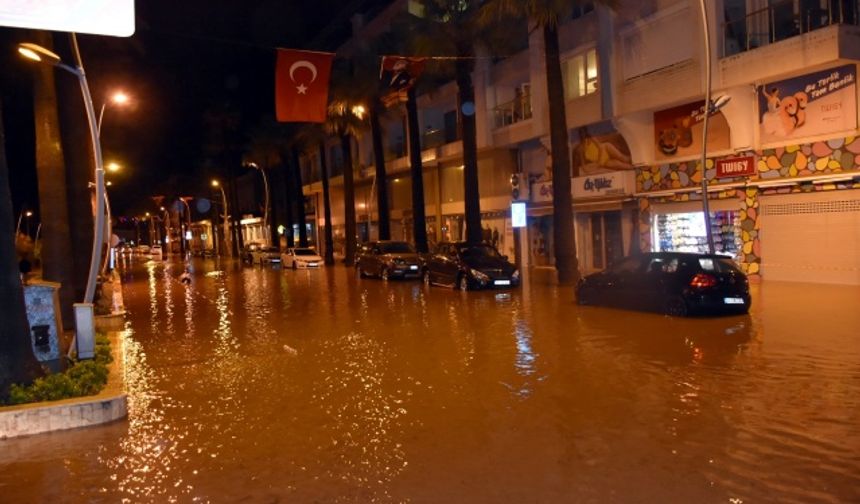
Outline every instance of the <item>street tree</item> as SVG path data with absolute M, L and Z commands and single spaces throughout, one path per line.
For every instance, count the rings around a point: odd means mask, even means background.
M 553 239 L 556 271 L 559 283 L 563 285 L 575 284 L 579 278 L 571 190 L 571 162 L 568 141 L 568 130 L 565 109 L 564 86 L 560 62 L 559 23 L 561 19 L 569 18 L 573 8 L 586 2 L 578 0 L 489 0 L 483 8 L 482 24 L 490 25 L 504 18 L 529 19 L 536 29 L 541 29 L 544 46 L 544 62 L 546 76 L 550 132 L 550 143 L 553 184 Z M 612 1 L 606 0 L 602 3 L 612 5 Z
M 323 190 L 324 232 L 324 261 L 326 265 L 334 265 L 333 246 L 333 234 L 331 222 L 331 201 L 329 187 L 329 173 L 326 154 L 326 146 L 327 134 L 324 126 L 315 123 L 305 124 L 296 137 L 296 143 L 308 153 L 318 150 L 321 186 Z
M 41 369 L 36 360 L 33 353 L 23 291 L 15 248 L 14 219 L 8 169 L 5 152 L 5 138 L 2 119 L 2 103 L 0 103 L 0 308 L 3 322 L 0 326 L 0 400 L 8 395 L 9 387 L 14 383 L 29 383 L 41 374 Z

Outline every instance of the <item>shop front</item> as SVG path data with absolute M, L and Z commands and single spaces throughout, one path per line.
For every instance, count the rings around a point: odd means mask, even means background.
M 651 204 L 651 237 L 652 251 L 660 252 L 665 251 L 707 253 L 708 246 L 704 215 L 701 200 L 681 202 L 657 203 Z M 740 201 L 736 198 L 709 201 L 711 230 L 716 253 L 733 256 L 738 259 L 742 244 L 741 214 Z

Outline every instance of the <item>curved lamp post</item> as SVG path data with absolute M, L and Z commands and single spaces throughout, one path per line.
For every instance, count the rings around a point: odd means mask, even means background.
M 232 251 L 230 244 L 228 224 L 228 211 L 226 194 L 224 190 L 223 186 L 221 186 L 218 180 L 212 180 L 211 184 L 212 186 L 220 189 L 222 200 L 223 212 L 222 216 L 223 220 L 223 230 L 224 236 L 223 245 L 224 245 L 223 249 L 227 251 Z
M 264 184 L 264 202 L 263 229 L 264 237 L 266 237 L 267 246 L 273 245 L 270 235 L 269 213 L 270 197 L 269 186 L 266 173 L 264 169 L 252 161 L 244 166 L 258 170 L 262 176 Z
M 708 125 L 709 117 L 717 112 L 730 101 L 730 96 L 724 94 L 712 102 L 711 95 L 711 52 L 706 0 L 700 0 L 701 16 L 703 27 L 705 58 L 705 108 L 703 122 L 703 140 L 701 165 L 702 175 L 701 182 L 704 222 L 709 254 L 715 254 L 715 246 L 711 226 L 708 196 L 708 183 L 706 174 Z
M 62 63 L 59 56 L 46 48 L 32 43 L 21 43 L 18 47 L 19 53 L 28 59 L 58 67 L 76 76 L 79 82 L 86 110 L 95 162 L 94 170 L 96 195 L 95 193 L 94 232 L 88 277 L 84 302 L 92 304 L 95 292 L 103 239 L 104 228 L 105 194 L 103 159 L 94 107 L 83 66 L 75 34 L 70 35 L 76 63 L 75 67 Z

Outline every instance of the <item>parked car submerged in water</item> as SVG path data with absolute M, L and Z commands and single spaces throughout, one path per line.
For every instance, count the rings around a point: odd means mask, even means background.
M 267 247 L 261 246 L 251 251 L 251 264 L 269 265 L 274 264 L 281 264 L 281 255 L 279 249 L 276 247 Z
M 423 278 L 426 285 L 434 284 L 453 287 L 462 290 L 519 286 L 520 281 L 520 274 L 515 265 L 508 261 L 506 256 L 502 256 L 495 248 L 488 244 L 470 245 L 464 242 L 439 243 L 433 252 L 424 259 Z
M 657 252 L 628 257 L 611 266 L 607 270 L 584 277 L 576 286 L 576 301 L 582 305 L 601 305 L 661 312 L 675 316 L 715 313 L 748 313 L 751 304 L 748 279 L 729 256 L 673 252 Z
M 313 248 L 305 247 L 292 247 L 282 254 L 282 263 L 286 266 L 292 267 L 294 269 L 321 268 L 324 264 L 324 260 Z
M 356 259 L 356 272 L 359 277 L 375 276 L 385 280 L 396 277 L 403 278 L 419 278 L 421 274 L 420 259 L 414 248 L 409 243 L 400 241 L 377 241 L 363 244 L 360 249 Z

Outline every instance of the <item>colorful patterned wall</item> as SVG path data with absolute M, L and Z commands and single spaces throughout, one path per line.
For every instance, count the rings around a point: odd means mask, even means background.
M 860 169 L 860 137 L 848 137 L 819 142 L 739 153 L 738 155 L 755 155 L 758 160 L 758 171 L 760 180 L 832 174 Z M 761 260 L 759 197 L 762 191 L 755 186 L 721 191 L 716 195 L 716 199 L 737 198 L 741 231 L 742 249 L 739 259 L 740 265 L 753 281 L 759 279 Z M 637 170 L 636 175 L 637 192 L 661 191 L 694 187 L 701 184 L 700 161 L 688 161 L 682 163 L 658 165 Z M 640 245 L 642 250 L 651 250 L 651 199 L 644 197 L 639 199 L 640 214 L 639 219 Z M 860 188 L 860 182 L 843 182 L 806 187 L 796 186 L 766 190 L 765 194 L 792 193 L 813 190 L 833 190 L 851 188 Z M 686 192 L 652 199 L 661 202 L 701 200 L 695 193 Z M 714 159 L 708 159 L 706 174 L 709 181 L 715 181 Z M 733 179 L 721 179 L 720 182 L 743 181 L 744 177 Z

